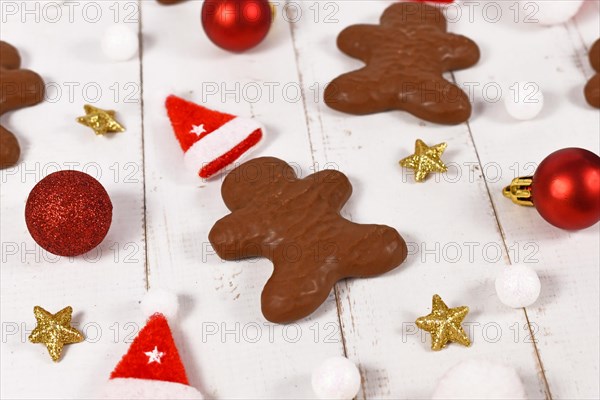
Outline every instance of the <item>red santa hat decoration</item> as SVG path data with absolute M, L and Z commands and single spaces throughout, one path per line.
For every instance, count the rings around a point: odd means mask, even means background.
M 139 333 L 124 356 L 111 374 L 109 382 L 103 389 L 100 397 L 108 399 L 203 399 L 202 394 L 194 388 L 189 385 L 185 369 L 173 338 L 167 319 L 175 317 L 178 306 L 177 298 L 174 294 L 161 290 L 153 290 L 147 295 L 142 304 L 143 311 L 150 316 L 145 326 Z
M 264 134 L 264 130 L 256 120 L 249 118 L 244 118 L 211 110 L 173 95 L 166 99 L 166 107 L 173 129 L 182 149 L 185 153 L 184 160 L 187 167 L 203 178 L 209 178 L 222 171 L 234 162 L 239 160 L 262 141 Z

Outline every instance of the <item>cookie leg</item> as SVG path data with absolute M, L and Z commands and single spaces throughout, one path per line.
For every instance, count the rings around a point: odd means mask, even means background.
M 472 108 L 468 97 L 462 90 L 455 85 L 443 79 L 439 80 L 431 79 L 433 80 L 421 80 L 412 85 L 404 85 L 402 89 L 398 93 L 396 104 L 397 108 L 408 112 L 424 120 L 440 124 L 446 124 L 450 125 L 457 124 L 467 121 L 470 117 Z
M 299 260 L 289 266 L 285 264 L 289 261 L 275 261 L 273 274 L 266 284 L 261 295 L 261 306 L 264 317 L 269 321 L 275 323 L 289 323 L 301 319 L 310 315 L 326 300 L 336 281 L 331 275 L 326 273 L 327 267 L 311 266 Z M 306 269 L 302 275 L 291 272 L 301 264 Z
M 41 77 L 35 72 L 28 70 L 10 70 L 0 69 L 0 82 L 2 82 L 0 89 L 0 115 L 12 110 L 35 105 L 43 101 L 45 92 L 45 84 Z

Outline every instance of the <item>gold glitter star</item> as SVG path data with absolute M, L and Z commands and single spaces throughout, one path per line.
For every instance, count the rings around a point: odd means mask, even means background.
M 441 143 L 431 147 L 427 146 L 422 140 L 417 139 L 415 146 L 415 153 L 412 155 L 401 160 L 400 165 L 406 168 L 410 168 L 416 171 L 415 180 L 418 182 L 423 182 L 430 172 L 440 172 L 442 173 L 447 171 L 447 167 L 440 158 L 448 145 L 445 143 Z
M 78 122 L 93 129 L 96 135 L 103 135 L 107 133 L 116 133 L 125 131 L 124 127 L 115 119 L 115 111 L 111 110 L 105 110 L 88 105 L 83 106 L 86 114 L 87 115 L 77 118 L 77 122 Z
M 432 339 L 431 349 L 435 351 L 441 350 L 449 342 L 454 342 L 459 343 L 465 346 L 470 346 L 471 342 L 462 328 L 461 324 L 469 311 L 469 308 L 465 306 L 453 308 L 448 308 L 439 295 L 433 295 L 432 307 L 432 311 L 428 316 L 419 317 L 416 321 L 417 327 L 431 333 Z
M 68 306 L 55 314 L 52 314 L 37 305 L 34 309 L 34 314 L 38 324 L 29 337 L 29 340 L 33 343 L 41 343 L 45 344 L 53 361 L 57 362 L 60 358 L 64 344 L 78 343 L 84 340 L 83 335 L 77 330 L 70 326 L 72 315 L 72 307 Z

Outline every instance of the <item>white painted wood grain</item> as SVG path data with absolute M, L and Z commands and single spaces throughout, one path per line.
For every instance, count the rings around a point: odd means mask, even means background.
M 363 117 L 348 116 L 332 111 L 319 102 L 310 102 L 307 107 L 319 162 L 333 162 L 352 178 L 356 192 L 345 211 L 355 220 L 393 224 L 409 240 L 413 254 L 402 268 L 378 279 L 349 281 L 340 285 L 342 311 L 341 316 L 349 357 L 360 363 L 364 384 L 360 398 L 428 398 L 432 393 L 435 381 L 458 361 L 473 357 L 486 358 L 512 364 L 518 369 L 532 398 L 544 396 L 544 385 L 538 374 L 534 347 L 522 337 L 526 321 L 521 311 L 506 310 L 495 298 L 493 284 L 494 273 L 507 262 L 502 240 L 467 126 L 444 127 L 422 122 L 409 115 L 395 112 Z M 358 67 L 360 63 L 342 55 L 333 45 L 340 28 L 353 23 L 375 23 L 389 2 L 352 2 L 341 5 L 339 24 L 301 25 L 296 28 L 301 69 L 309 86 L 316 82 L 324 84 L 339 74 Z M 467 320 L 473 324 L 473 347 L 469 349 L 453 346 L 439 353 L 429 352 L 427 340 L 414 332 L 414 319 L 430 310 L 431 295 L 438 292 L 451 306 L 468 305 L 473 309 Z M 417 137 L 434 144 L 444 141 L 449 145 L 444 158 L 451 166 L 449 173 L 442 177 L 434 177 L 424 184 L 414 184 L 397 165 L 399 159 L 411 153 Z M 481 44 L 484 52 L 494 42 L 494 36 L 471 35 Z M 314 58 L 321 59 L 320 68 L 311 68 Z
M 597 398 L 600 391 L 598 378 L 599 360 L 598 296 L 599 290 L 599 225 L 577 232 L 566 232 L 547 224 L 534 210 L 515 206 L 502 196 L 501 189 L 515 176 L 531 174 L 536 164 L 553 151 L 566 147 L 582 147 L 598 153 L 600 145 L 600 113 L 586 104 L 583 94 L 583 87 L 591 75 L 585 47 L 591 46 L 591 38 L 600 36 L 600 19 L 597 2 L 589 2 L 577 17 L 577 26 L 587 39 L 583 41 L 572 24 L 541 28 L 536 24 L 511 22 L 512 16 L 505 4 L 503 10 L 507 17 L 494 25 L 477 20 L 472 24 L 460 25 L 460 31 L 472 36 L 499 37 L 504 39 L 489 44 L 481 63 L 471 71 L 465 71 L 455 74 L 460 81 L 497 82 L 508 96 L 509 86 L 520 79 L 538 84 L 545 96 L 544 110 L 536 120 L 520 123 L 512 120 L 506 113 L 501 102 L 495 103 L 485 100 L 479 90 L 475 96 L 477 115 L 469 122 L 483 166 L 490 165 L 490 175 L 496 169 L 501 172 L 501 180 L 488 175 L 488 184 L 505 240 L 509 247 L 516 243 L 536 250 L 526 260 L 523 253 L 510 252 L 511 262 L 526 262 L 533 266 L 541 276 L 543 287 L 540 300 L 526 311 L 536 331 L 537 345 L 553 398 Z
M 255 117 L 266 126 L 267 140 L 253 155 L 273 155 L 297 164 L 306 175 L 311 164 L 310 151 L 289 27 L 283 19 L 278 18 L 266 41 L 254 50 L 241 55 L 230 54 L 213 46 L 201 31 L 199 24 L 200 2 L 190 2 L 168 9 L 152 2 L 144 4 L 142 25 L 144 37 L 144 108 L 149 286 L 165 286 L 181 293 L 190 300 L 184 307 L 185 315 L 175 327 L 176 340 L 184 345 L 183 358 L 189 369 L 190 381 L 211 397 L 224 398 L 311 398 L 310 372 L 324 357 L 342 354 L 337 313 L 333 297 L 313 316 L 292 326 L 272 325 L 260 313 L 260 293 L 273 268 L 266 259 L 223 263 L 212 250 L 206 237 L 214 222 L 228 213 L 220 195 L 220 177 L 203 182 L 187 170 L 164 108 L 166 95 L 174 94 L 199 103 L 209 108 L 237 115 Z M 165 25 L 164 20 L 179 22 Z
M 1 352 L 1 397 L 6 399 L 25 398 L 86 398 L 102 384 L 127 348 L 126 339 L 130 339 L 143 319 L 137 302 L 145 291 L 146 281 L 143 230 L 143 188 L 140 96 L 126 101 L 125 97 L 140 88 L 138 59 L 118 64 L 109 63 L 99 51 L 99 39 L 106 27 L 113 23 L 112 2 L 96 2 L 83 14 L 83 3 L 73 9 L 71 23 L 66 9 L 61 6 L 62 19 L 56 20 L 59 14 L 48 2 L 9 2 L 17 7 L 16 14 L 5 13 L 7 1 L 2 3 L 1 37 L 21 50 L 23 66 L 41 74 L 48 87 L 48 102 L 4 115 L 1 122 L 19 137 L 22 149 L 22 162 L 15 168 L 0 172 L 2 265 L 0 270 L 2 335 Z M 107 190 L 113 202 L 113 222 L 106 238 L 99 247 L 84 256 L 73 258 L 59 258 L 48 253 L 35 244 L 25 226 L 24 209 L 28 194 L 37 181 L 58 169 L 74 169 L 86 172 L 97 178 Z M 26 338 L 35 325 L 33 309 L 37 304 L 54 313 L 68 305 L 74 308 L 73 321 L 88 337 L 84 343 L 66 346 L 60 363 L 53 363 L 43 345 L 29 343 Z M 127 132 L 111 137 L 96 137 L 93 131 L 76 123 L 75 118 L 83 113 L 83 105 L 89 102 L 103 108 L 116 109 L 118 118 L 127 128 Z

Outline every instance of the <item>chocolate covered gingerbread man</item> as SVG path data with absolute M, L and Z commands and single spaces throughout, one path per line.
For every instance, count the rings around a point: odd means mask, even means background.
M 464 36 L 448 33 L 446 20 L 439 8 L 421 3 L 406 2 L 393 4 L 385 10 L 378 25 L 356 25 L 348 27 L 340 33 L 337 43 L 340 50 L 350 56 L 362 60 L 366 65 L 362 68 L 342 75 L 332 81 L 326 88 L 324 96 L 326 104 L 334 109 L 351 114 L 365 114 L 393 110 L 403 110 L 425 120 L 442 124 L 455 124 L 467 121 L 471 114 L 471 105 L 468 97 L 460 88 L 443 78 L 443 73 L 473 66 L 479 60 L 480 54 L 476 44 Z
M 34 72 L 20 68 L 21 59 L 17 49 L 4 41 L 0 41 L 0 116 L 9 111 L 37 104 L 43 100 L 44 96 L 44 83 L 41 77 Z M 11 167 L 17 163 L 20 155 L 20 149 L 19 144 L 15 136 L 9 131 L 0 125 L 0 169 Z
M 592 66 L 596 73 L 590 80 L 587 84 L 585 88 L 585 96 L 588 103 L 592 106 L 596 108 L 600 108 L 600 39 L 595 42 L 590 51 L 589 56 L 590 62 Z
M 262 291 L 262 313 L 268 321 L 279 323 L 286 323 L 308 316 L 324 302 L 337 281 L 351 277 L 370 277 L 392 270 L 405 260 L 407 253 L 406 243 L 395 229 L 381 225 L 361 225 L 345 219 L 340 215 L 340 210 L 351 195 L 352 188 L 347 176 L 335 170 L 324 170 L 302 179 L 298 178 L 290 165 L 278 158 L 264 157 L 251 160 L 234 169 L 225 179 L 222 186 L 222 196 L 231 213 L 215 223 L 209 234 L 209 239 L 218 255 L 225 260 L 234 260 L 252 257 L 266 257 L 273 262 L 275 270 Z

